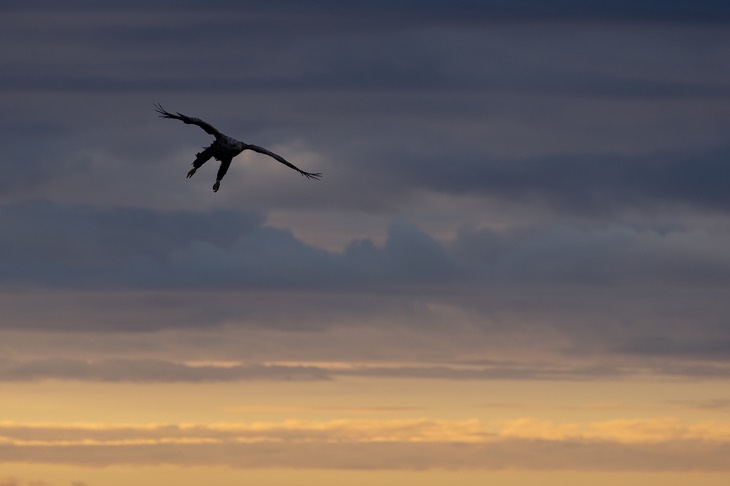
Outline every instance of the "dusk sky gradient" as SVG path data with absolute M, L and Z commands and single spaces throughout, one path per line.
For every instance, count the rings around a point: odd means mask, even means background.
M 717 1 L 484 0 L 298 1 L 10 1 L 0 5 L 0 168 L 0 486 L 118 486 L 131 484 L 396 485 L 725 485 L 730 475 L 730 3 Z M 198 127 L 157 117 L 153 104 L 159 102 L 169 111 L 199 117 L 234 138 L 268 148 L 307 171 L 324 173 L 322 181 L 308 180 L 267 156 L 248 151 L 236 157 L 218 193 L 211 192 L 218 163 L 212 160 L 186 180 L 194 156 L 213 139 Z

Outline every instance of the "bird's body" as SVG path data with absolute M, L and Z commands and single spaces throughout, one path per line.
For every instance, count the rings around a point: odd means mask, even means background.
M 221 162 L 213 189 L 215 193 L 219 189 L 221 180 L 225 175 L 234 157 L 238 155 L 245 150 L 250 150 L 270 156 L 279 162 L 295 170 L 307 178 L 317 180 L 321 177 L 321 173 L 312 173 L 303 171 L 280 156 L 260 146 L 245 143 L 223 134 L 206 122 L 200 119 L 184 115 L 180 113 L 174 114 L 167 112 L 161 105 L 157 104 L 156 110 L 162 118 L 176 119 L 188 124 L 194 124 L 215 137 L 215 141 L 202 152 L 198 153 L 192 169 L 188 172 L 187 177 L 192 177 L 198 169 L 212 157 Z
M 213 147 L 213 155 L 217 160 L 221 160 L 227 157 L 235 157 L 246 149 L 246 144 L 224 135 L 222 135 L 215 140 L 212 145 Z

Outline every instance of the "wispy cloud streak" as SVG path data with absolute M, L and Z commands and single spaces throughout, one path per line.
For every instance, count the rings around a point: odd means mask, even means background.
M 0 448 L 3 460 L 99 466 L 132 464 L 219 465 L 240 468 L 277 467 L 354 469 L 500 469 L 506 467 L 543 470 L 567 470 L 728 471 L 728 464 L 722 459 L 730 448 L 730 425 L 718 423 L 683 424 L 675 420 L 648 420 L 600 422 L 582 426 L 525 419 L 489 425 L 476 421 L 438 421 L 422 419 L 406 421 L 353 421 L 232 424 L 137 424 L 122 425 L 88 424 L 46 424 L 0 423 Z
M 190 364 L 183 362 L 143 359 L 82 360 L 66 358 L 20 361 L 0 360 L 0 382 L 33 382 L 50 380 L 109 383 L 227 383 L 249 381 L 316 381 L 342 379 L 356 377 L 386 379 L 407 379 L 473 381 L 513 380 L 526 381 L 607 381 L 638 380 L 661 376 L 685 379 L 700 377 L 717 380 L 730 379 L 730 367 L 720 362 L 713 364 L 675 364 L 658 363 L 652 366 L 641 363 L 631 366 L 557 363 L 528 363 L 494 361 L 484 365 L 459 363 L 383 364 L 352 363 L 345 366 L 339 363 L 329 366 L 325 363 L 302 364 L 230 363 L 224 365 L 206 364 Z

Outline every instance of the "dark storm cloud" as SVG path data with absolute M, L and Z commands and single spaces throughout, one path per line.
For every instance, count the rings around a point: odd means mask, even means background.
M 642 53 L 645 46 L 635 44 L 633 36 L 614 35 L 609 43 L 600 41 L 600 35 L 578 32 L 583 42 L 547 35 L 544 42 L 536 41 L 546 34 L 527 29 L 523 34 L 490 33 L 488 28 L 501 21 L 561 22 L 608 21 L 615 22 L 652 21 L 678 23 L 730 21 L 730 9 L 713 3 L 683 3 L 577 2 L 509 2 L 413 2 L 357 4 L 333 2 L 272 4 L 260 2 L 207 4 L 202 13 L 192 4 L 175 4 L 175 10 L 144 8 L 110 9 L 107 16 L 104 8 L 81 9 L 73 15 L 62 15 L 51 8 L 47 18 L 36 13 L 7 25 L 5 37 L 31 53 L 33 61 L 12 51 L 4 53 L 7 69 L 0 81 L 0 88 L 11 91 L 44 90 L 88 92 L 132 92 L 149 91 L 213 93 L 223 91 L 296 92 L 342 90 L 381 92 L 508 92 L 611 96 L 655 97 L 728 95 L 727 84 L 677 75 L 677 66 L 670 77 L 638 65 L 629 73 L 611 67 L 617 53 L 633 48 Z M 686 54 L 683 49 L 647 52 L 649 66 Z M 713 52 L 711 41 L 704 41 L 691 55 L 701 59 Z M 464 23 L 470 29 L 465 33 L 459 32 Z
M 17 119 L 18 115 L 17 110 L 5 103 L 0 102 L 1 106 L 9 117 L 0 122 L 0 144 L 3 148 L 1 158 L 3 175 L 0 179 L 0 195 L 25 191 L 35 186 L 39 180 L 51 179 L 58 176 L 68 167 L 58 163 L 56 154 L 66 152 L 75 141 L 69 129 L 60 122 L 45 120 L 41 117 L 30 120 Z
M 114 99 L 142 93 L 149 108 L 153 96 L 186 97 L 186 102 L 169 108 L 204 118 L 235 137 L 239 131 L 283 144 L 297 138 L 332 164 L 320 195 L 307 194 L 308 207 L 344 207 L 373 211 L 394 210 L 412 193 L 423 190 L 459 195 L 469 194 L 596 215 L 618 210 L 673 205 L 727 211 L 729 199 L 720 182 L 728 178 L 726 137 L 715 147 L 675 153 L 668 151 L 629 156 L 622 153 L 545 150 L 530 158 L 496 157 L 488 139 L 491 130 L 504 124 L 525 127 L 526 137 L 513 144 L 528 146 L 546 125 L 562 124 L 562 132 L 571 130 L 565 119 L 553 122 L 552 118 L 582 99 L 636 100 L 638 113 L 652 109 L 653 103 L 723 103 L 730 95 L 725 59 L 728 36 L 722 28 L 697 29 L 693 24 L 725 22 L 730 8 L 715 2 L 564 2 L 379 2 L 354 5 L 335 2 L 246 2 L 215 2 L 202 8 L 198 3 L 131 4 L 123 9 L 73 2 L 59 10 L 49 5 L 46 15 L 13 5 L 0 35 L 7 41 L 0 54 L 5 69 L 0 88 L 12 93 L 43 92 L 83 100 L 93 92 L 108 111 L 94 114 L 82 106 L 69 118 L 67 108 L 29 100 L 25 111 L 9 100 L 7 106 L 26 115 L 18 124 L 3 156 L 14 175 L 0 182 L 0 192 L 23 193 L 34 181 L 47 180 L 51 189 L 60 171 L 83 173 L 79 151 L 97 149 L 116 156 L 119 167 L 161 151 L 138 113 L 143 109 Z M 712 124 L 704 115 L 688 116 L 683 104 L 674 110 L 676 127 L 664 140 L 688 127 Z M 543 114 L 528 101 L 504 100 L 505 96 L 539 96 L 554 100 Z M 602 136 L 603 125 L 567 138 L 576 142 Z M 484 142 L 464 144 L 464 132 L 476 137 L 474 125 L 484 132 Z M 279 204 L 302 207 L 302 200 L 276 194 Z M 500 21 L 530 21 L 510 28 L 494 28 Z M 504 113 L 494 113 L 496 99 L 505 113 L 521 115 L 504 122 Z M 118 166 L 107 165 L 92 176 L 100 178 Z M 584 121 L 589 126 L 604 116 L 597 112 Z M 628 112 L 610 126 L 631 122 Z M 544 126 L 529 125 L 537 114 Z M 363 174 L 363 167 L 377 168 L 377 173 Z M 209 99 L 226 95 L 214 104 Z
M 253 230 L 261 224 L 263 218 L 255 213 L 220 211 L 210 214 L 175 211 L 164 213 L 132 208 L 100 209 L 82 205 L 61 206 L 39 201 L 0 207 L 0 226 L 4 235 L 13 235 L 0 243 L 1 252 L 6 256 L 0 258 L 0 266 L 3 270 L 3 279 L 7 282 L 39 279 L 49 281 L 72 282 L 85 276 L 111 271 L 125 273 L 125 266 L 153 262 L 196 242 L 204 242 L 224 246 L 232 244 L 240 234 Z
M 729 97 L 730 91 L 727 85 L 697 81 L 675 81 L 664 79 L 637 79 L 632 76 L 599 75 L 587 72 L 532 72 L 516 65 L 501 67 L 499 72 L 468 68 L 460 73 L 449 73 L 450 66 L 438 61 L 422 59 L 426 53 L 415 53 L 409 49 L 396 49 L 388 53 L 384 45 L 381 52 L 341 56 L 334 52 L 321 61 L 316 72 L 266 73 L 253 70 L 231 71 L 214 68 L 208 74 L 206 66 L 195 60 L 168 75 L 152 73 L 130 79 L 125 76 L 116 77 L 93 72 L 83 76 L 54 70 L 5 75 L 0 81 L 0 88 L 8 92 L 18 91 L 95 92 L 101 93 L 136 92 L 164 92 L 170 94 L 187 93 L 254 92 L 269 93 L 349 91 L 379 93 L 422 93 L 528 94 L 665 99 Z M 115 70 L 137 70 L 136 66 L 130 66 L 120 62 Z M 276 57 L 298 56 L 296 52 L 284 52 Z M 183 76 L 178 71 L 184 70 L 202 75 Z M 237 55 L 241 64 L 249 62 L 241 55 Z
M 234 211 L 162 211 L 29 202 L 0 208 L 0 233 L 9 236 L 0 242 L 0 272 L 4 289 L 2 330 L 125 332 L 219 328 L 223 326 L 275 329 L 288 332 L 400 325 L 419 332 L 447 332 L 457 322 L 494 336 L 560 336 L 566 340 L 559 352 L 579 356 L 596 353 L 635 360 L 650 359 L 655 373 L 677 376 L 727 377 L 727 370 L 707 361 L 727 359 L 727 290 L 730 285 L 730 257 L 726 250 L 730 237 L 726 232 L 677 227 L 652 229 L 613 225 L 581 227 L 559 225 L 516 229 L 463 229 L 454 240 L 442 244 L 421 229 L 402 221 L 393 224 L 383 245 L 366 239 L 354 240 L 340 253 L 301 243 L 292 233 L 265 225 L 260 214 Z M 364 369 L 353 374 L 477 380 L 502 379 L 618 379 L 633 371 L 611 366 L 565 368 L 489 366 L 460 370 L 442 366 L 428 368 Z M 85 379 L 133 379 L 134 366 L 118 362 L 92 366 L 74 360 L 63 365 L 42 361 L 8 369 L 8 375 L 42 378 L 64 369 Z M 174 380 L 240 380 L 260 376 L 259 370 L 189 369 L 147 362 L 137 374 Z M 698 366 L 667 362 L 673 359 Z
M 48 285 L 70 285 L 85 288 L 110 285 L 134 288 L 159 287 L 163 288 L 290 287 L 313 288 L 335 284 L 383 284 L 444 281 L 459 274 L 458 266 L 441 246 L 425 233 L 408 224 L 394 224 L 385 247 L 378 248 L 368 241 L 355 242 L 341 255 L 306 245 L 298 240 L 289 232 L 265 226 L 259 214 L 224 210 L 207 212 L 177 211 L 164 212 L 129 208 L 100 209 L 84 205 L 59 205 L 38 201 L 0 207 L 0 232 L 13 236 L 0 242 L 0 267 L 4 283 L 42 283 Z
M 559 154 L 523 159 L 497 159 L 488 155 L 466 154 L 457 147 L 445 147 L 435 145 L 431 154 L 417 157 L 403 152 L 398 165 L 391 165 L 390 160 L 375 158 L 383 164 L 382 169 L 415 186 L 452 194 L 472 193 L 513 202 L 546 204 L 563 211 L 601 214 L 636 208 L 658 209 L 667 206 L 677 209 L 684 207 L 726 212 L 730 209 L 730 193 L 726 189 L 726 181 L 730 180 L 730 148 L 658 153 L 636 156 L 613 154 Z
M 355 240 L 340 254 L 302 243 L 288 231 L 265 226 L 259 214 L 225 210 L 202 212 L 114 208 L 102 209 L 84 205 L 57 205 L 45 202 L 32 202 L 0 207 L 0 232 L 13 236 L 0 242 L 0 266 L 5 284 L 26 283 L 79 286 L 83 289 L 118 285 L 129 288 L 295 288 L 310 289 L 346 286 L 351 288 L 423 285 L 446 288 L 452 284 L 486 282 L 493 284 L 521 282 L 562 284 L 608 285 L 646 283 L 672 286 L 681 282 L 712 286 L 730 283 L 730 259 L 724 249 L 729 235 L 679 229 L 661 231 L 614 227 L 591 229 L 554 227 L 513 232 L 464 231 L 447 248 L 420 229 L 403 221 L 392 224 L 386 242 L 378 247 L 369 240 Z
M 333 16 L 355 16 L 370 15 L 369 20 L 378 19 L 383 23 L 389 19 L 380 18 L 385 11 L 400 21 L 407 19 L 428 19 L 441 22 L 459 20 L 464 22 L 506 20 L 584 20 L 617 21 L 717 22 L 730 19 L 730 10 L 725 3 L 711 0 L 700 1 L 674 0 L 650 0 L 637 3 L 629 0 L 556 0 L 548 4 L 538 0 L 457 0 L 447 3 L 439 1 L 399 0 L 380 0 L 350 5 L 334 0 L 320 0 L 304 4 L 291 0 L 248 0 L 244 2 L 221 0 L 206 2 L 204 6 L 196 1 L 125 1 L 125 6 L 133 8 L 171 8 L 196 10 L 209 9 L 237 10 L 242 8 L 252 13 L 275 12 L 281 15 L 293 13 L 314 13 Z M 28 8 L 28 6 L 53 8 L 58 6 L 55 2 L 40 0 L 29 2 L 11 0 L 3 4 L 6 9 Z M 112 5 L 106 6 L 90 0 L 75 0 L 64 3 L 64 9 L 76 8 L 117 9 Z
M 504 281 L 581 283 L 599 286 L 621 284 L 642 284 L 661 285 L 668 282 L 710 286 L 725 285 L 730 274 L 730 258 L 724 249 L 728 235 L 683 228 L 636 228 L 621 226 L 586 228 L 559 225 L 540 228 L 499 232 L 492 230 L 463 230 L 450 248 L 452 253 L 461 260 L 470 262 L 470 268 L 480 268 L 486 277 Z

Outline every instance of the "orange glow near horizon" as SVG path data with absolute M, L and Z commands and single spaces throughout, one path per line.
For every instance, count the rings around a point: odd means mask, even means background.
M 681 479 L 717 486 L 730 477 L 721 457 L 730 443 L 730 421 L 725 410 L 701 405 L 730 399 L 715 383 L 618 381 L 592 382 L 492 382 L 349 378 L 323 382 L 190 384 L 150 384 L 58 382 L 2 384 L 0 447 L 6 457 L 0 465 L 0 484 L 26 486 L 37 480 L 51 486 L 78 484 L 111 486 L 142 482 L 153 475 L 183 486 L 205 482 L 224 485 L 256 480 L 257 484 L 371 484 L 375 477 L 383 484 L 441 484 L 470 485 L 489 480 L 493 484 L 520 486 L 530 484 L 606 484 L 621 477 L 625 484 L 682 484 Z M 624 447 L 630 447 L 637 459 L 625 457 Z M 693 396 L 695 402 L 677 401 L 677 397 Z M 567 457 L 559 451 L 567 447 L 575 457 Z M 642 453 L 653 459 L 642 462 Z M 677 453 L 685 458 L 676 463 Z

